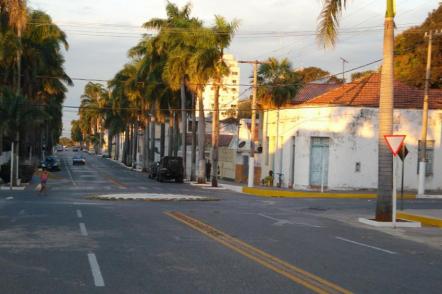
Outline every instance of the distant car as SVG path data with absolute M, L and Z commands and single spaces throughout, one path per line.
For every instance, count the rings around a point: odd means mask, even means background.
M 55 156 L 49 156 L 43 161 L 41 161 L 40 166 L 42 168 L 44 168 L 50 171 L 59 171 L 60 169 L 60 163 L 59 159 Z
M 74 155 L 72 159 L 72 164 L 75 165 L 85 165 L 86 163 L 86 159 L 81 155 Z
M 159 162 L 155 162 L 151 164 L 149 172 L 149 176 L 148 177 L 152 179 L 158 178 L 157 177 L 159 166 Z
M 74 152 L 78 152 L 79 150 L 79 148 L 77 147 L 73 147 L 72 150 Z
M 174 157 L 166 156 L 161 159 L 159 163 L 157 175 L 157 181 L 162 182 L 165 180 L 172 180 L 172 179 L 179 183 L 183 183 L 183 173 L 184 175 L 183 161 L 182 157 Z
M 58 145 L 56 148 L 57 152 L 61 152 L 65 150 L 64 149 L 62 145 Z

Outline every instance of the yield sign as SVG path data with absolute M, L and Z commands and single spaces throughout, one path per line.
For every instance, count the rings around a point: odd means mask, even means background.
M 385 135 L 384 137 L 390 149 L 394 156 L 398 156 L 397 155 L 401 148 L 405 139 L 406 135 Z

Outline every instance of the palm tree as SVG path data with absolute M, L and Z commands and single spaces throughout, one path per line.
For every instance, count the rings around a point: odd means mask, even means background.
M 42 149 L 43 143 L 49 146 L 57 141 L 61 131 L 61 118 L 62 114 L 61 105 L 65 97 L 66 85 L 72 85 L 71 81 L 64 71 L 63 67 L 64 59 L 60 49 L 62 45 L 67 51 L 68 47 L 65 34 L 55 25 L 47 14 L 37 10 L 26 11 L 26 1 L 10 1 L 0 1 L 0 14 L 3 21 L 0 43 L 2 63 L 0 65 L 0 71 L 2 75 L 1 86 L 14 91 L 17 96 L 23 96 L 28 99 L 30 105 L 37 104 L 40 111 L 46 112 L 45 122 L 30 125 L 16 133 L 17 137 L 13 139 L 17 142 L 14 152 L 16 156 L 24 154 L 19 151 L 28 149 L 19 147 L 26 144 L 31 150 Z M 45 132 L 47 142 L 43 142 L 40 138 Z M 18 168 L 16 168 L 15 176 L 18 176 Z M 37 23 L 44 23 L 44 25 L 37 25 Z M 18 167 L 18 157 L 16 161 Z
M 154 18 L 145 23 L 144 27 L 148 29 L 154 29 L 159 30 L 159 39 L 161 50 L 167 57 L 163 72 L 163 78 L 168 84 L 173 91 L 180 90 L 181 104 L 181 118 L 182 128 L 181 144 L 184 167 L 184 178 L 186 171 L 186 119 L 187 115 L 186 110 L 186 91 L 185 86 L 187 79 L 187 67 L 193 51 L 193 44 L 185 40 L 189 38 L 189 30 L 202 25 L 198 19 L 190 17 L 191 9 L 190 3 L 184 5 L 181 9 L 174 4 L 169 2 L 166 7 L 167 19 L 162 19 Z M 178 126 L 175 122 L 175 129 L 178 130 Z M 178 115 L 174 117 L 178 120 Z
M 21 95 L 18 96 L 7 89 L 2 89 L 2 93 L 0 93 L 0 112 L 2 115 L 2 121 L 4 133 L 10 138 L 11 142 L 17 144 L 21 134 L 30 126 L 34 124 L 38 124 L 44 120 L 48 115 L 42 110 L 30 104 L 29 99 Z M 11 173 L 13 176 L 11 180 L 11 185 L 16 185 L 16 181 L 18 178 L 18 164 L 11 165 Z M 13 153 L 15 158 L 19 158 L 14 154 L 17 149 L 15 148 L 11 150 L 11 158 Z
M 217 66 L 216 68 L 214 80 L 214 106 L 212 120 L 212 186 L 217 188 L 218 184 L 217 181 L 218 173 L 219 143 L 219 93 L 223 76 L 228 74 L 229 70 L 223 60 L 224 51 L 230 44 L 233 38 L 234 32 L 238 29 L 239 23 L 236 19 L 229 24 L 223 16 L 215 16 L 215 24 L 212 29 L 214 32 L 216 39 L 216 47 L 219 53 Z
M 106 96 L 108 95 L 103 85 L 98 83 L 89 82 L 85 87 L 84 93 L 81 97 L 80 114 L 80 118 L 83 113 L 83 117 L 88 120 L 91 126 L 90 130 L 92 130 L 94 141 L 95 152 L 98 154 L 101 148 L 102 140 L 101 135 L 103 122 L 102 120 L 104 116 L 104 107 L 106 103 Z
M 198 27 L 192 30 L 187 41 L 194 45 L 194 51 L 189 61 L 188 74 L 190 82 L 189 87 L 196 95 L 198 106 L 198 155 L 199 160 L 198 167 L 199 170 L 197 180 L 198 183 L 205 183 L 206 179 L 205 162 L 205 114 L 203 100 L 203 92 L 204 88 L 210 79 L 216 76 L 220 58 L 220 53 L 216 45 L 217 43 L 216 36 L 210 28 Z
M 27 5 L 27 0 L 0 0 L 0 7 L 1 11 L 7 15 L 9 27 L 15 32 L 17 37 L 18 43 L 18 47 L 16 53 L 16 61 L 15 59 L 16 67 L 16 80 L 15 84 L 16 90 L 16 94 L 18 95 L 20 91 L 21 87 L 21 38 L 22 33 L 26 26 L 28 18 Z
M 298 73 L 294 71 L 291 62 L 286 58 L 281 60 L 271 57 L 264 63 L 259 66 L 258 73 L 258 83 L 257 96 L 260 107 L 264 109 L 277 108 L 276 139 L 276 145 L 279 150 L 279 118 L 280 108 L 292 99 L 297 93 L 302 86 L 301 77 Z M 280 161 L 279 166 L 281 174 L 282 162 Z M 280 155 L 280 160 L 283 158 Z M 263 116 L 261 115 L 261 121 Z
M 384 25 L 384 43 L 383 62 L 381 78 L 379 109 L 378 158 L 378 192 L 376 210 L 376 220 L 381 221 L 391 221 L 392 217 L 392 204 L 391 199 L 393 176 L 393 160 L 390 152 L 384 140 L 384 135 L 393 134 L 393 107 L 394 93 L 393 82 L 394 78 L 393 65 L 394 57 L 393 53 L 394 45 L 394 19 L 395 13 L 394 0 L 386 0 L 387 6 Z M 318 29 L 319 36 L 321 43 L 327 46 L 333 46 L 335 43 L 340 14 L 346 5 L 347 0 L 325 0 L 323 9 L 320 16 L 320 21 Z

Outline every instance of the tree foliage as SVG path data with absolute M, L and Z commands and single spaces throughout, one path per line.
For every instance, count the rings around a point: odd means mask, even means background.
M 355 80 L 363 78 L 372 74 L 376 72 L 377 71 L 371 70 L 365 70 L 367 71 L 356 72 L 352 73 L 351 76 L 351 81 L 355 81 Z
M 271 57 L 264 63 L 259 66 L 258 73 L 258 87 L 257 94 L 260 105 L 265 108 L 274 107 L 281 107 L 295 97 L 297 93 L 303 84 L 302 77 L 299 73 L 294 71 L 291 62 L 286 58 L 281 60 Z
M 432 30 L 436 30 L 442 28 L 442 5 L 438 8 L 431 12 L 423 23 L 419 26 L 413 27 L 405 31 L 396 37 L 395 42 L 395 65 L 394 70 L 396 79 L 400 80 L 412 86 L 423 88 L 424 84 L 427 59 L 428 38 L 425 38 L 425 32 Z M 433 44 L 430 85 L 431 88 L 442 88 L 442 37 L 433 37 Z
M 27 7 L 26 2 L 22 0 L 12 1 L 0 1 L 0 94 L 3 106 L 10 110 L 6 115 L 2 115 L 3 122 L 8 121 L 2 128 L 14 129 L 17 136 L 13 138 L 10 132 L 6 132 L 7 139 L 20 142 L 22 152 L 26 152 L 27 147 L 33 146 L 35 150 L 41 149 L 44 143 L 49 151 L 53 144 L 57 142 L 62 130 L 62 105 L 68 85 L 72 85 L 72 81 L 64 71 L 64 61 L 63 51 L 69 49 L 65 33 L 56 25 L 52 21 L 51 17 L 44 12 Z M 24 119 L 18 119 L 23 113 L 32 112 L 34 120 L 29 116 Z M 20 108 L 13 111 L 16 106 Z

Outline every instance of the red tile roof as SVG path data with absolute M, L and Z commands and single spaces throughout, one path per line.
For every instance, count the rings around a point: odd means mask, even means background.
M 308 83 L 304 85 L 304 86 L 298 93 L 294 99 L 290 102 L 295 103 L 304 102 L 311 99 L 316 97 L 324 93 L 340 86 L 340 84 L 328 84 L 312 83 Z
M 379 107 L 380 89 L 380 73 L 375 73 L 365 78 L 349 83 L 340 86 L 314 98 L 304 102 L 296 103 L 299 105 L 338 105 L 347 106 L 370 107 Z M 407 85 L 399 81 L 394 81 L 394 108 L 412 108 L 421 109 L 423 104 L 424 91 Z M 442 89 L 431 89 L 429 92 L 429 109 L 442 109 Z

